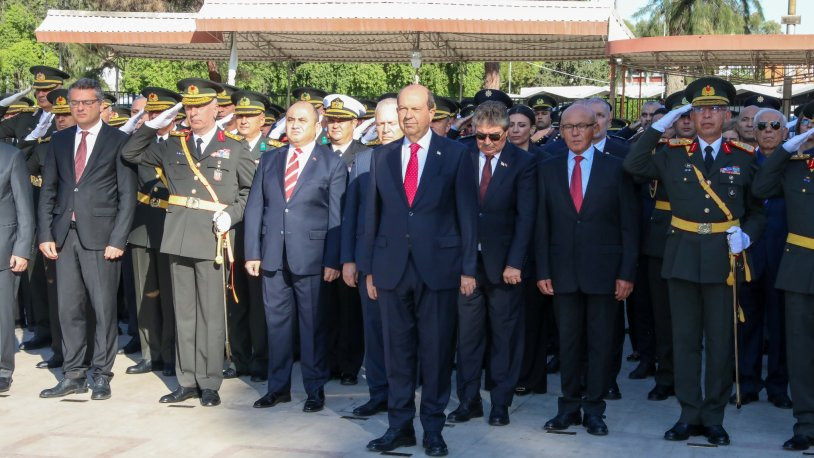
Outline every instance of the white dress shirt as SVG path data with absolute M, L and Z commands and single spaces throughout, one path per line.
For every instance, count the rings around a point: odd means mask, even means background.
M 203 141 L 200 148 L 202 155 L 206 149 L 218 130 L 217 126 L 213 126 L 213 128 L 208 132 L 200 136 L 193 133 L 193 139 L 194 145 L 198 145 L 198 139 L 202 139 Z
M 417 154 L 418 158 L 418 169 L 417 186 L 420 182 L 427 156 L 432 136 L 432 130 L 428 129 L 427 133 L 417 142 L 420 148 Z M 404 180 L 411 154 L 410 147 L 411 143 L 405 135 L 402 144 L 401 152 L 402 172 L 402 179 Z
M 603 137 L 600 141 L 596 142 L 593 146 L 595 147 L 597 151 L 602 152 L 604 153 L 607 140 L 607 137 Z
M 720 137 L 714 142 L 710 144 L 706 142 L 702 139 L 698 137 L 700 147 L 700 151 L 702 154 L 702 160 L 705 159 L 705 154 L 706 154 L 705 150 L 707 146 L 711 146 L 713 149 L 712 155 L 713 159 L 717 159 L 717 155 L 720 149 L 722 142 L 722 137 Z
M 96 125 L 86 130 L 89 132 L 86 138 L 86 149 L 85 164 L 86 166 L 89 160 L 103 123 L 100 119 Z M 74 143 L 74 157 L 75 157 L 82 138 L 82 129 L 77 125 L 76 127 L 77 131 Z
M 582 194 L 584 198 L 587 188 L 595 152 L 596 150 L 592 147 L 582 153 L 583 160 L 580 163 L 582 190 Z M 571 179 L 576 162 L 575 158 L 576 154 L 569 150 L 568 153 L 568 175 L 567 179 L 570 186 Z
M 298 154 L 298 177 L 301 175 L 307 163 L 310 158 L 312 152 L 316 145 L 315 141 L 304 146 L 300 147 L 301 153 Z M 289 145 L 286 159 L 286 163 L 284 166 L 284 174 L 292 155 L 295 154 L 296 147 Z
M 247 139 L 248 145 L 249 145 L 249 149 L 250 151 L 254 149 L 257 144 L 260 140 L 262 136 L 263 135 L 258 135 L 252 140 Z
M 479 185 L 483 174 L 483 170 L 485 166 L 486 162 L 486 155 L 480 151 L 479 156 L 479 166 L 478 175 Z M 491 159 L 491 163 L 492 177 L 494 176 L 501 152 L 496 153 Z

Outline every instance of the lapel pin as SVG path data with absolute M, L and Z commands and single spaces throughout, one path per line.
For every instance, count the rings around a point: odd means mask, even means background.
M 507 164 L 505 162 L 501 161 L 500 160 L 500 165 L 503 167 L 507 167 Z
M 440 151 L 436 151 L 436 154 L 439 156 L 443 155 L 442 154 L 442 152 Z

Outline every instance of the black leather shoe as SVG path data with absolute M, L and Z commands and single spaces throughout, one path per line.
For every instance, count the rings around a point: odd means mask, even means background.
M 254 383 L 267 382 L 267 376 L 259 374 L 254 374 L 250 376 L 250 381 Z
M 588 433 L 592 435 L 599 436 L 604 436 L 608 434 L 608 429 L 601 415 L 593 414 L 585 414 L 583 420 L 583 425 Z
M 43 348 L 51 344 L 51 338 L 35 334 L 30 340 L 24 341 L 19 345 L 19 349 L 24 351 L 35 350 Z
M 368 402 L 358 407 L 353 410 L 353 414 L 356 416 L 365 417 L 374 415 L 380 412 L 386 412 L 388 408 L 386 400 L 380 401 L 369 400 Z
M 741 405 L 746 405 L 752 402 L 755 402 L 759 400 L 759 395 L 756 393 L 741 393 Z M 730 405 L 736 405 L 737 401 L 736 394 L 733 394 L 729 400 Z
M 524 396 L 530 394 L 531 394 L 532 390 L 527 387 L 523 385 L 518 385 L 515 389 L 515 395 L 520 396 Z
M 358 383 L 358 379 L 357 375 L 353 374 L 342 374 L 340 378 L 340 384 L 348 386 L 352 385 L 356 385 Z
M 64 361 L 61 359 L 54 359 L 53 357 L 49 359 L 41 361 L 36 364 L 36 368 L 41 369 L 56 369 L 62 367 Z
M 131 366 L 126 369 L 126 374 L 142 374 L 151 372 L 153 369 L 152 363 L 147 360 L 141 360 L 135 365 Z
M 603 398 L 606 400 L 618 400 L 622 398 L 622 396 L 618 385 L 616 381 L 613 381 L 612 384 L 605 394 Z
M 425 455 L 430 456 L 444 456 L 448 455 L 448 448 L 440 432 L 425 432 L 424 435 L 422 444 L 425 450 Z
M 224 379 L 233 379 L 245 374 L 239 372 L 234 368 L 230 367 L 228 368 L 223 370 L 222 373 Z
M 790 409 L 794 406 L 791 400 L 786 394 L 783 394 L 779 396 L 770 396 L 768 400 L 776 407 L 782 409 Z
M 111 390 L 108 378 L 101 376 L 97 376 L 90 388 L 92 389 L 91 400 L 105 400 L 111 398 Z
M 212 407 L 217 406 L 221 404 L 221 400 L 217 391 L 210 389 L 202 389 L 201 392 L 200 402 L 201 406 L 206 407 Z
M 554 431 L 565 430 L 572 426 L 580 425 L 583 422 L 579 411 L 578 411 L 567 414 L 560 413 L 550 420 L 545 423 L 544 428 L 546 431 L 556 430 Z
M 371 451 L 380 452 L 388 452 L 400 447 L 409 447 L 417 445 L 414 429 L 410 428 L 398 429 L 392 428 L 388 428 L 384 435 L 367 443 L 367 449 Z
M 644 379 L 653 376 L 655 373 L 655 365 L 651 363 L 642 362 L 640 361 L 638 365 L 634 370 L 629 373 L 629 378 L 636 380 Z
M 141 344 L 139 338 L 133 337 L 126 345 L 119 350 L 119 354 L 130 354 L 137 353 L 141 351 Z
M 9 391 L 12 381 L 13 380 L 9 377 L 0 377 L 0 392 L 5 392 Z
M 483 413 L 482 400 L 479 398 L 468 401 L 462 401 L 456 409 L 448 415 L 447 420 L 452 423 L 459 423 L 466 422 L 473 418 L 478 418 L 483 417 Z
M 307 398 L 303 407 L 303 412 L 311 413 L 316 412 L 323 410 L 324 406 L 325 397 L 324 396 L 324 390 L 321 388 L 316 391 L 309 394 Z
M 508 408 L 505 406 L 501 406 L 493 405 L 490 413 L 488 423 L 493 426 L 504 426 L 509 425 L 510 421 L 508 413 Z
M 786 450 L 795 451 L 803 451 L 808 450 L 811 445 L 814 445 L 814 439 L 808 437 L 804 435 L 799 434 L 795 434 L 792 438 L 788 440 L 783 444 L 782 448 Z
M 70 379 L 66 378 L 61 381 L 53 388 L 43 390 L 40 394 L 40 398 L 52 398 L 65 396 L 69 394 L 79 394 L 87 392 L 88 388 L 84 379 Z
M 547 362 L 546 367 L 546 372 L 550 374 L 551 374 L 559 372 L 560 368 L 560 361 L 559 356 L 555 355 Z
M 269 408 L 281 403 L 291 402 L 290 392 L 285 393 L 268 393 L 256 401 L 253 405 L 254 408 Z
M 176 374 L 176 370 L 174 365 L 168 366 L 166 364 L 162 371 L 162 375 L 170 377 L 171 376 L 175 376 Z
M 673 387 L 669 387 L 662 385 L 657 384 L 648 394 L 648 400 L 655 401 L 662 401 L 667 399 L 671 396 L 675 396 L 675 392 Z
M 197 398 L 201 395 L 196 387 L 181 387 L 179 386 L 176 390 L 168 394 L 161 397 L 159 401 L 161 403 L 176 403 L 184 401 L 193 398 Z
M 707 439 L 710 444 L 721 446 L 726 446 L 730 444 L 730 439 L 728 434 L 725 430 L 721 425 L 715 425 L 707 428 Z
M 699 436 L 706 435 L 706 429 L 700 425 L 691 425 L 681 422 L 677 422 L 671 429 L 665 432 L 664 439 L 670 441 L 683 441 L 688 440 L 690 436 Z

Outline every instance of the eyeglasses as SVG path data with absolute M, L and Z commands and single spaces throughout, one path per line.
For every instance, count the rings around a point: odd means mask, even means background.
M 807 118 L 800 118 L 799 124 L 802 126 L 807 127 L 811 125 L 812 124 L 812 120 Z
M 758 122 L 757 125 L 758 130 L 761 131 L 766 130 L 769 126 L 774 130 L 779 130 L 781 127 L 781 123 L 778 121 L 772 121 L 771 123 L 763 122 Z
M 93 100 L 70 100 L 69 104 L 73 107 L 78 107 L 79 105 L 83 105 L 87 107 L 89 107 L 95 104 L 96 103 L 100 101 L 96 99 L 91 99 Z
M 597 123 L 580 123 L 578 124 L 564 124 L 560 125 L 560 129 L 564 131 L 571 131 L 575 129 L 581 133 L 590 127 L 594 126 Z
M 701 113 L 707 111 L 714 113 L 724 113 L 729 110 L 728 106 L 716 105 L 715 106 L 711 106 L 693 107 L 692 110 L 697 113 Z
M 476 139 L 480 141 L 485 141 L 487 137 L 488 138 L 493 142 L 495 142 L 499 141 L 502 137 L 504 133 L 503 132 L 499 133 L 488 133 L 490 134 L 483 133 L 477 132 L 479 133 L 475 133 L 475 135 Z

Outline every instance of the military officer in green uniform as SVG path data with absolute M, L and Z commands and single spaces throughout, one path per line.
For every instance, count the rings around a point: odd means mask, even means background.
M 122 150 L 122 157 L 131 163 L 162 168 L 166 177 L 169 194 L 160 252 L 169 255 L 176 325 L 176 375 L 180 387 L 159 400 L 163 403 L 173 403 L 200 396 L 201 406 L 215 406 L 221 404 L 218 390 L 222 382 L 224 358 L 226 296 L 225 283 L 229 263 L 233 262 L 233 225 L 241 221 L 255 166 L 243 137 L 223 131 L 216 126 L 217 94 L 223 90 L 219 83 L 197 78 L 187 78 L 177 83 L 183 101 L 146 123 L 136 131 Z M 167 141 L 156 143 L 156 131 L 172 124 L 183 103 L 191 130 L 171 133 Z
M 169 255 L 160 251 L 169 196 L 164 168 L 150 166 L 143 163 L 137 166 L 138 182 L 137 205 L 133 224 L 128 240 L 132 259 L 138 329 L 142 359 L 125 370 L 129 374 L 140 374 L 160 370 L 167 376 L 175 375 L 174 339 L 175 327 Z M 181 101 L 181 95 L 174 91 L 158 87 L 145 87 L 140 93 L 147 101 L 144 109 L 149 120 L 155 118 Z M 160 145 L 169 140 L 173 126 L 169 125 L 154 132 L 153 143 Z
M 237 133 L 235 114 L 235 106 L 231 99 L 231 95 L 240 89 L 235 86 L 223 83 L 218 83 L 224 89 L 217 95 L 218 103 L 218 115 L 217 119 L 219 127 L 228 132 L 235 134 Z
M 526 104 L 534 110 L 535 114 L 535 126 L 536 130 L 530 140 L 538 145 L 542 145 L 550 141 L 556 140 L 559 136 L 559 130 L 552 125 L 552 111 L 557 105 L 557 100 L 545 93 L 539 93 L 528 97 Z
M 814 209 L 814 150 L 797 151 L 814 133 L 814 128 L 791 138 L 778 148 L 766 159 L 754 180 L 753 191 L 758 198 L 764 199 L 783 196 L 786 204 L 786 214 L 789 232 L 778 271 L 775 287 L 784 291 L 787 361 L 794 417 L 797 421 L 793 429 L 793 437 L 783 444 L 784 450 L 803 451 L 814 445 L 814 356 L 814 284 L 811 277 L 814 270 Z
M 744 252 L 751 242 L 759 237 L 765 224 L 765 216 L 760 201 L 751 195 L 752 182 L 757 168 L 752 148 L 744 144 L 722 141 L 722 126 L 730 117 L 729 105 L 735 96 L 735 88 L 725 80 L 708 76 L 693 82 L 684 91 L 690 104 L 670 112 L 649 127 L 625 158 L 624 165 L 628 173 L 659 180 L 669 195 L 672 215 L 663 258 L 662 276 L 667 280 L 672 322 L 675 374 L 675 392 L 681 406 L 681 415 L 677 423 L 664 434 L 667 440 L 686 440 L 692 435 L 706 435 L 709 443 L 728 446 L 730 439 L 723 426 L 724 411 L 732 388 L 733 355 L 733 283 L 750 276 Z M 690 111 L 698 134 L 693 140 L 671 139 L 664 148 L 652 154 L 664 130 L 684 113 Z M 706 360 L 703 398 L 700 383 L 702 341 Z
M 32 66 L 29 71 L 34 75 L 34 80 L 31 86 L 33 90 L 39 109 L 33 113 L 24 113 L 9 119 L 0 121 L 0 139 L 10 138 L 16 138 L 18 142 L 22 141 L 40 124 L 52 124 L 51 106 L 47 98 L 48 93 L 55 89 L 60 88 L 65 80 L 71 76 L 58 69 L 46 66 Z M 4 115 L 12 104 L 20 100 L 28 93 L 30 89 L 26 89 L 0 101 L 0 119 Z M 43 135 L 39 134 L 33 140 Z

